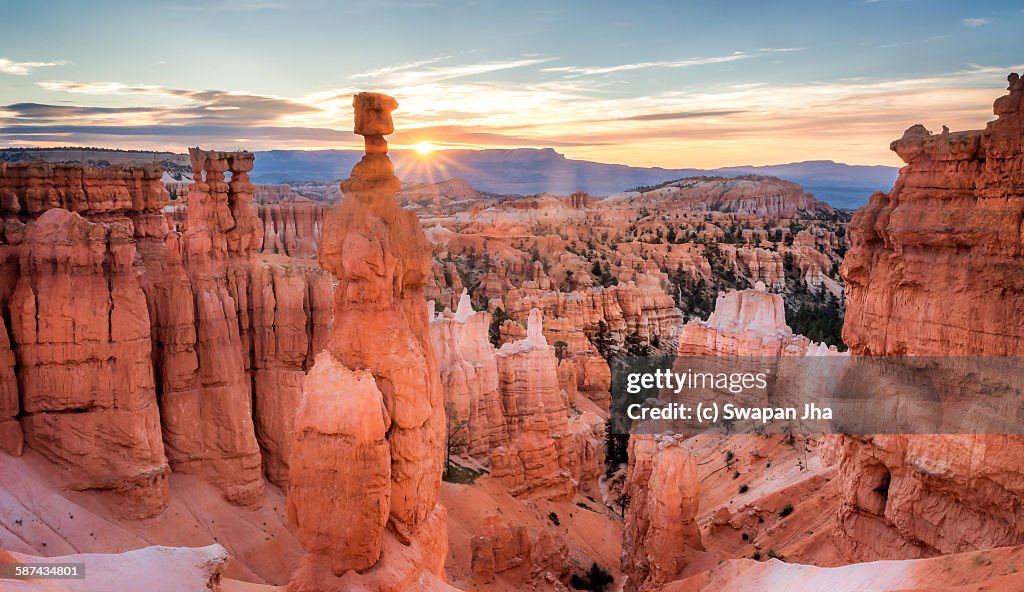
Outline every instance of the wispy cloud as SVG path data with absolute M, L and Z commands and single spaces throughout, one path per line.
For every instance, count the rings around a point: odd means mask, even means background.
M 991 23 L 992 19 L 990 18 L 976 17 L 974 18 L 964 18 L 962 21 L 963 25 L 970 27 L 982 27 Z
M 166 7 L 172 9 L 211 12 L 251 12 L 264 10 L 285 8 L 287 3 L 274 0 L 214 0 L 216 1 L 190 3 L 184 4 L 170 4 Z
M 557 58 L 547 57 L 525 57 L 517 59 L 428 67 L 422 67 L 442 60 L 440 59 L 432 60 L 424 64 L 409 64 L 397 66 L 390 69 L 386 68 L 366 73 L 361 77 L 383 85 L 399 87 L 420 84 L 441 82 L 513 69 L 528 67 L 552 61 Z
M 0 58 L 0 72 L 13 75 L 26 75 L 31 74 L 33 70 L 40 68 L 59 66 L 68 64 L 69 62 L 63 60 L 46 62 L 19 62 L 4 58 Z
M 650 68 L 680 68 L 730 62 L 755 58 L 774 53 L 795 52 L 804 48 L 764 48 L 753 52 L 737 51 L 727 55 L 707 57 L 696 57 L 671 61 L 651 61 L 605 66 L 565 66 L 545 68 L 541 71 L 567 73 L 571 75 L 581 76 L 596 75 L 635 70 Z
M 84 82 L 51 80 L 37 82 L 40 87 L 51 91 L 101 95 L 148 94 L 172 94 L 171 90 L 162 87 L 150 85 L 130 85 L 118 82 Z
M 641 114 L 620 118 L 621 121 L 668 121 L 688 119 L 698 119 L 718 117 L 723 117 L 743 113 L 741 110 L 709 110 L 705 111 L 682 111 L 659 113 L 653 113 Z
M 320 108 L 307 102 L 284 98 L 250 93 L 215 90 L 190 90 L 148 85 L 136 85 L 114 82 L 42 81 L 37 85 L 48 90 L 91 95 L 147 95 L 165 98 L 167 103 L 143 107 L 112 107 L 106 108 L 69 105 L 46 105 L 35 103 L 22 103 L 6 106 L 7 118 L 26 124 L 52 123 L 59 119 L 74 119 L 84 124 L 109 123 L 108 119 L 117 118 L 169 125 L 190 125 L 219 124 L 234 125 L 279 123 L 286 124 L 297 118 L 308 117 L 321 112 Z
M 451 56 L 442 56 L 391 66 L 376 69 L 351 75 L 349 79 L 375 78 L 393 74 L 404 71 L 418 69 L 428 65 L 436 63 L 449 58 Z
M 669 91 L 624 95 L 609 90 L 609 83 L 598 77 L 559 78 L 525 85 L 494 74 L 507 67 L 535 67 L 549 58 L 523 58 L 469 65 L 403 64 L 370 72 L 358 80 L 395 95 L 400 103 L 397 133 L 390 139 L 395 147 L 428 140 L 454 147 L 560 147 L 573 157 L 659 166 L 704 166 L 821 158 L 862 162 L 892 162 L 887 143 L 912 124 L 923 123 L 933 129 L 945 123 L 954 129 L 981 127 L 990 116 L 991 100 L 1003 91 L 1005 73 L 1023 66 L 970 65 L 959 71 L 907 78 L 860 77 L 813 83 L 774 83 L 759 81 L 730 85 L 682 86 Z M 299 97 L 281 97 L 234 91 L 184 89 L 116 82 L 50 81 L 38 83 L 43 89 L 76 94 L 85 104 L 16 103 L 0 107 L 0 143 L 76 143 L 115 147 L 128 145 L 167 149 L 198 143 L 215 146 L 244 144 L 249 149 L 355 147 L 358 141 L 351 133 L 351 95 L 357 88 L 334 88 Z

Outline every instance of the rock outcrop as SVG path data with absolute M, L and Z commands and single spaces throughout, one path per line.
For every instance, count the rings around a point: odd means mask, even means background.
M 332 310 L 330 278 L 320 269 L 282 259 L 267 263 L 256 256 L 263 229 L 250 205 L 253 189 L 247 178 L 253 164 L 252 154 L 193 151 L 191 155 L 198 177 L 181 220 L 173 224 L 162 210 L 168 199 L 158 166 L 118 167 L 44 164 L 2 165 L 0 173 L 4 223 L 0 235 L 0 318 L 12 319 L 0 336 L 0 449 L 18 454 L 24 440 L 69 474 L 68 488 L 115 491 L 118 509 L 131 515 L 154 515 L 167 504 L 166 469 L 198 474 L 217 485 L 229 500 L 250 508 L 262 504 L 263 472 L 280 485 L 286 482 L 292 419 L 304 373 L 325 343 Z M 13 380 L 11 354 L 17 359 L 21 380 Z
M 515 319 L 525 320 L 533 308 L 541 309 L 547 318 L 565 318 L 570 326 L 583 329 L 592 339 L 603 325 L 613 338 L 621 342 L 630 334 L 636 333 L 646 342 L 659 339 L 669 340 L 676 335 L 682 317 L 671 297 L 659 288 L 628 283 L 604 288 L 591 288 L 583 291 L 565 292 L 545 290 L 534 284 L 508 290 L 503 299 L 506 312 Z
M 806 192 L 798 184 L 773 177 L 751 175 L 738 177 L 692 177 L 669 183 L 643 193 L 643 199 L 671 201 L 674 208 L 682 208 L 736 213 L 778 218 L 813 217 L 834 215 L 835 211 L 826 203 L 817 201 L 814 196 Z
M 20 408 L 19 393 L 15 371 L 15 356 L 12 350 L 6 324 L 0 315 L 0 451 L 17 456 L 21 455 L 23 444 L 23 434 L 21 426 L 17 419 Z
M 518 589 L 566 591 L 573 563 L 568 542 L 570 537 L 558 531 L 546 528 L 532 529 L 514 519 L 508 519 L 499 514 L 491 514 L 484 517 L 475 535 L 469 540 L 470 550 L 471 589 L 502 589 L 511 585 Z
M 492 582 L 496 574 L 515 568 L 530 561 L 531 543 L 528 531 L 523 525 L 509 524 L 499 515 L 491 515 L 484 519 L 482 532 L 471 539 L 471 566 L 475 579 L 483 584 Z
M 150 323 L 146 299 L 132 268 L 136 252 L 129 229 L 120 224 L 96 224 L 64 209 L 49 209 L 25 227 L 20 247 L 20 276 L 10 300 L 12 332 L 17 348 L 20 379 L 22 423 L 28 445 L 42 453 L 59 468 L 68 487 L 78 490 L 111 490 L 119 496 L 123 512 L 137 516 L 152 516 L 167 504 L 167 460 L 164 453 L 151 359 Z
M 290 467 L 291 480 L 288 492 L 289 520 L 296 524 L 300 540 L 307 553 L 325 558 L 334 576 L 340 576 L 349 570 L 363 571 L 373 566 L 379 559 L 391 500 L 391 447 L 386 437 L 391 420 L 382 395 L 371 373 L 365 370 L 353 371 L 336 362 L 329 353 L 324 352 L 318 358 L 307 379 L 295 417 L 294 455 Z M 331 512 L 328 494 L 336 500 L 343 500 L 346 512 Z M 320 513 L 311 516 L 312 510 L 318 508 Z
M 622 564 L 623 572 L 628 575 L 625 590 L 630 591 L 654 589 L 686 575 L 693 557 L 703 550 L 700 531 L 696 519 L 699 503 L 700 482 L 698 478 L 696 460 L 679 437 L 638 435 L 631 437 L 629 447 L 629 468 L 624 491 L 630 501 L 625 513 Z
M 390 114 L 398 103 L 386 95 L 364 93 L 354 96 L 355 132 L 365 137 L 366 154 L 342 184 L 343 200 L 325 221 L 317 262 L 336 277 L 334 323 L 325 353 L 320 355 L 304 383 L 294 437 L 287 509 L 307 553 L 288 587 L 291 591 L 349 590 L 363 585 L 372 589 L 402 590 L 425 577 L 442 578 L 446 547 L 444 508 L 436 503 L 441 477 L 444 436 L 443 397 L 436 358 L 430 339 L 424 290 L 430 267 L 430 248 L 414 214 L 400 209 L 394 197 L 400 186 L 387 152 L 385 136 L 394 130 Z M 333 511 L 341 503 L 346 512 Z
M 90 592 L 98 590 L 122 590 L 127 588 L 157 592 L 178 592 L 184 590 L 199 592 L 215 592 L 222 589 L 222 573 L 229 559 L 227 551 L 220 544 L 196 548 L 152 546 L 121 553 L 103 554 L 90 553 L 52 557 L 38 557 L 0 550 L 0 562 L 8 564 L 20 563 L 39 564 L 79 564 L 86 575 L 82 578 L 60 578 L 47 580 L 45 584 L 36 579 L 6 579 L 0 576 L 0 589 L 13 592 Z
M 562 388 L 561 372 L 567 365 L 559 365 L 554 349 L 543 336 L 540 310 L 531 312 L 528 332 L 524 339 L 507 343 L 496 351 L 488 340 L 490 313 L 473 311 L 468 294 L 463 293 L 457 313 L 446 312 L 432 319 L 431 331 L 441 368 L 441 376 L 450 431 L 454 430 L 449 446 L 452 453 L 489 458 L 493 474 L 514 494 L 553 499 L 567 498 L 580 489 L 594 493 L 603 462 L 603 419 L 595 412 L 573 413 L 569 408 L 571 394 Z M 575 394 L 578 380 L 572 365 L 571 386 Z
M 910 356 L 1018 356 L 1024 354 L 1024 245 L 1020 223 L 1024 213 L 1024 81 L 1016 73 L 1010 76 L 1009 94 L 994 101 L 997 118 L 980 131 L 929 133 L 922 125 L 912 127 L 890 147 L 907 163 L 891 193 L 873 195 L 870 204 L 856 214 L 851 225 L 854 245 L 841 268 L 849 289 L 843 337 L 855 355 Z M 1024 481 L 1016 467 L 1024 451 L 1024 437 L 994 435 L 898 436 L 843 437 L 837 454 L 844 494 L 838 542 L 849 559 L 908 558 L 1024 543 Z
M 759 282 L 754 289 L 742 290 L 719 294 L 714 311 L 707 320 L 693 320 L 683 326 L 679 339 L 678 353 L 682 356 L 762 356 L 803 355 L 811 344 L 810 340 L 793 332 L 786 322 L 784 303 L 781 294 L 767 292 L 765 285 Z
M 235 153 L 209 152 L 194 148 L 189 150 L 195 177 L 181 234 L 170 234 L 163 270 L 153 276 L 149 287 L 155 315 L 154 332 L 157 338 L 156 362 L 160 372 L 160 410 L 168 456 L 174 471 L 201 475 L 217 485 L 231 501 L 248 506 L 259 506 L 263 495 L 262 462 L 252 417 L 252 384 L 248 371 L 251 342 L 250 294 L 252 266 L 251 256 L 259 245 L 262 228 L 250 206 L 253 188 L 247 177 L 253 166 L 253 155 L 247 152 Z
M 311 259 L 315 258 L 319 246 L 324 217 L 328 210 L 327 206 L 304 199 L 290 201 L 280 201 L 276 203 L 261 203 L 256 207 L 258 215 L 264 226 L 263 240 L 261 252 L 268 254 L 278 254 L 296 258 Z
M 430 327 L 432 339 L 438 359 L 447 418 L 451 429 L 456 431 L 448 443 L 451 453 L 477 457 L 489 455 L 492 450 L 509 444 L 510 439 L 500 391 L 496 352 L 489 340 L 490 313 L 484 312 L 473 312 L 468 294 L 463 293 L 457 311 L 451 316 L 440 315 L 432 318 Z
M 504 344 L 497 354 L 497 360 L 502 406 L 510 437 L 510 445 L 493 450 L 491 458 L 493 476 L 503 482 L 513 494 L 559 499 L 569 498 L 578 489 L 593 491 L 603 465 L 603 419 L 595 413 L 569 414 L 568 395 L 559 387 L 558 366 L 554 348 L 548 344 L 543 334 L 541 312 L 535 308 L 530 314 L 526 339 Z

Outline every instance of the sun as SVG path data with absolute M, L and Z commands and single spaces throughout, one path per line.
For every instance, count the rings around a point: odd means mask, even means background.
M 427 141 L 423 141 L 409 147 L 422 155 L 430 154 L 440 148 L 436 145 Z

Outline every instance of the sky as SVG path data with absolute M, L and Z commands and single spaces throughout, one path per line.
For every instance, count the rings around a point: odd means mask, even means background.
M 767 1 L 661 1 L 355 0 L 211 0 L 2 2 L 0 13 L 0 147 L 67 145 L 181 151 L 190 146 L 227 150 L 358 148 L 362 141 L 352 133 L 351 94 L 366 90 L 388 92 L 399 100 L 392 147 L 449 148 L 552 147 L 570 157 L 639 166 L 712 167 L 828 159 L 855 164 L 900 164 L 887 145 L 911 125 L 921 122 L 934 131 L 982 128 L 992 117 L 991 102 L 1005 92 L 1007 73 L 1024 70 L 1024 6 L 1018 1 L 867 0 Z

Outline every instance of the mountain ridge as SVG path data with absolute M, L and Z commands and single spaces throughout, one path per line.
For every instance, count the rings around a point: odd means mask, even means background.
M 900 169 L 883 165 L 852 165 L 823 159 L 770 165 L 742 165 L 710 169 L 642 167 L 569 158 L 552 148 L 476 149 L 441 150 L 425 155 L 412 150 L 400 149 L 391 152 L 397 174 L 405 183 L 431 183 L 454 178 L 464 179 L 477 190 L 498 194 L 530 194 L 549 193 L 565 195 L 581 190 L 599 196 L 695 176 L 738 176 L 751 174 L 773 176 L 800 184 L 807 191 L 835 207 L 854 209 L 865 205 L 873 192 L 890 190 Z M 255 151 L 257 165 L 250 178 L 256 183 L 290 183 L 308 181 L 332 181 L 344 178 L 363 155 L 359 150 L 330 149 L 326 150 L 281 150 Z M 181 169 L 181 156 L 174 153 L 65 147 L 53 149 L 0 149 L 0 160 L 55 159 L 102 162 L 115 160 L 110 157 L 118 153 L 149 159 L 163 158 L 172 170 Z M 96 158 L 87 158 L 94 151 Z

